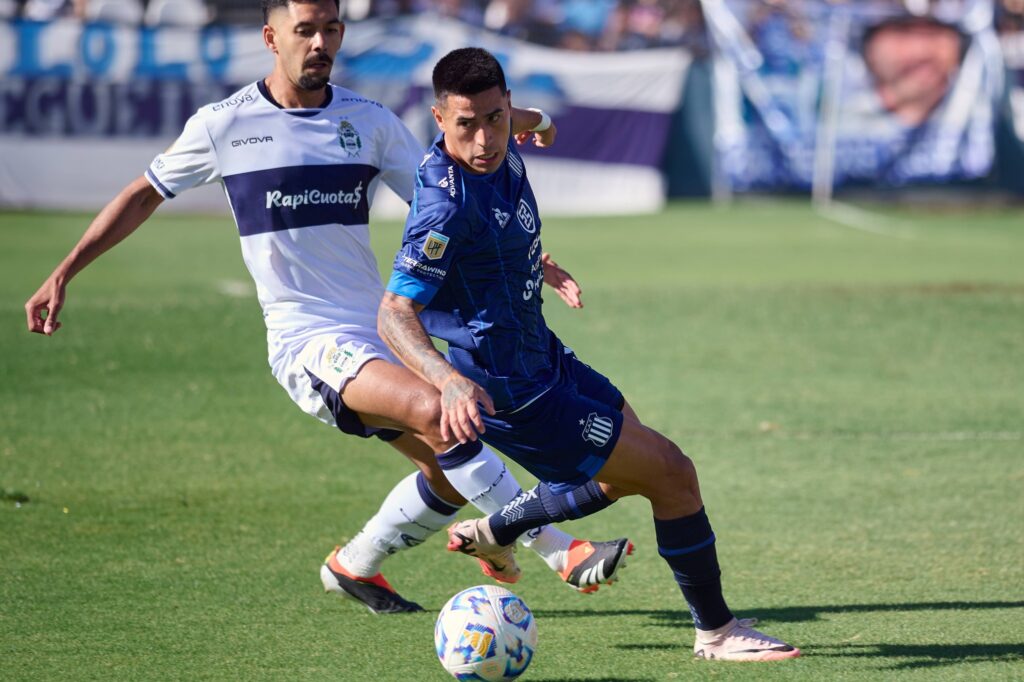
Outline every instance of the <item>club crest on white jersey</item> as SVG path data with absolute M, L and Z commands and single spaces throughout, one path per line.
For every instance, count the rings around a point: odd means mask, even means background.
M 352 123 L 345 119 L 343 119 L 339 122 L 338 129 L 339 142 L 350 158 L 358 156 L 362 149 L 362 141 L 359 133 Z

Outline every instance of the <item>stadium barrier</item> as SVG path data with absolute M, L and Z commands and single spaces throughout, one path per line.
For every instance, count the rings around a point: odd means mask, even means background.
M 142 27 L 68 21 L 0 23 L 0 91 L 0 205 L 25 208 L 97 209 L 127 182 L 141 174 L 158 151 L 170 145 L 190 114 L 200 105 L 221 100 L 241 86 L 266 75 L 273 65 L 258 28 L 212 25 L 199 29 L 172 27 Z M 543 108 L 557 118 L 560 138 L 555 148 L 528 154 L 531 177 L 540 202 L 548 213 L 633 213 L 659 210 L 667 194 L 661 165 L 674 114 L 679 108 L 690 55 L 682 50 L 657 50 L 626 54 L 572 54 L 482 34 L 466 25 L 419 16 L 390 22 L 364 21 L 348 32 L 333 80 L 394 110 L 427 145 L 436 129 L 430 116 L 430 75 L 434 62 L 450 50 L 469 44 L 482 45 L 497 55 L 505 67 L 515 103 Z M 208 188 L 188 193 L 171 203 L 177 209 L 224 210 L 223 198 Z M 381 203 L 397 215 L 407 209 L 394 197 Z
M 995 34 L 990 0 L 965 2 L 955 15 L 914 18 L 877 3 L 835 5 L 815 0 L 770 5 L 750 0 L 713 0 L 704 4 L 713 53 L 699 60 L 682 48 L 609 53 L 567 52 L 514 41 L 453 21 L 424 16 L 359 22 L 348 33 L 333 79 L 397 112 L 426 145 L 436 131 L 429 112 L 431 67 L 437 58 L 453 48 L 473 43 L 491 49 L 506 67 L 515 103 L 545 108 L 558 120 L 560 136 L 555 149 L 527 153 L 533 183 L 546 213 L 639 213 L 659 210 L 667 196 L 704 196 L 766 191 L 809 192 L 828 198 L 835 188 L 965 184 L 1024 191 L 1024 33 Z M 191 112 L 266 74 L 273 65 L 257 27 L 214 25 L 197 28 L 60 21 L 0 21 L 0 207 L 94 210 L 146 168 L 155 154 L 170 144 Z M 219 187 L 191 191 L 170 204 L 177 210 L 225 211 Z M 406 207 L 395 197 L 383 196 L 376 206 L 388 215 L 402 216 Z

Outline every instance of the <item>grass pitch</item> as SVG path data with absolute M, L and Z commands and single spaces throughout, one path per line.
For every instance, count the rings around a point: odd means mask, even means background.
M 537 613 L 540 650 L 526 678 L 540 681 L 708 679 L 744 680 L 1023 679 L 1024 661 L 1024 238 L 1019 212 L 889 213 L 895 238 L 855 231 L 817 216 L 802 203 L 746 203 L 727 209 L 684 203 L 653 217 L 547 220 L 544 244 L 584 285 L 586 309 L 572 312 L 548 295 L 549 323 L 580 356 L 612 377 L 647 422 L 674 438 L 697 462 L 733 609 L 804 649 L 801 660 L 757 666 L 692 661 L 690 617 L 655 545 L 649 511 L 641 500 L 628 500 L 568 528 L 601 540 L 629 534 L 639 547 L 620 584 L 588 597 L 572 593 L 531 554 L 520 552 L 526 575 L 516 589 Z M 382 618 L 321 592 L 317 571 L 323 555 L 358 529 L 409 466 L 382 444 L 342 437 L 296 409 L 267 371 L 262 320 L 229 219 L 159 216 L 73 281 L 58 336 L 49 339 L 27 334 L 21 305 L 84 230 L 86 215 L 0 214 L 0 677 L 12 680 L 419 680 L 446 679 L 432 652 L 433 613 Z M 403 594 L 436 611 L 455 591 L 485 581 L 470 558 L 445 553 L 441 537 L 387 561 L 386 574 Z M 373 229 L 385 265 L 398 244 L 399 225 L 382 223 Z

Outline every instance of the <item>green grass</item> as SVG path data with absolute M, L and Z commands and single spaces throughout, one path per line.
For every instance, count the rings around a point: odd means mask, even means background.
M 548 321 L 582 358 L 610 375 L 647 422 L 674 438 L 697 461 L 732 607 L 805 650 L 800 661 L 755 667 L 692 661 L 690 617 L 656 548 L 647 505 L 633 498 L 569 527 L 577 534 L 603 538 L 629 534 L 639 547 L 620 584 L 587 598 L 567 589 L 531 554 L 519 553 L 527 575 L 516 588 L 537 614 L 541 643 L 528 680 L 731 680 L 1024 679 L 1024 235 L 1019 212 L 893 213 L 904 239 L 866 234 L 820 219 L 801 203 L 749 203 L 726 209 L 684 204 L 653 217 L 547 220 L 544 245 L 584 284 L 586 309 L 571 312 L 549 295 Z M 0 216 L 0 677 L 12 680 L 420 680 L 445 679 L 432 651 L 432 614 L 381 618 L 322 593 L 316 571 L 324 553 L 358 529 L 409 465 L 379 443 L 343 438 L 296 409 L 268 373 L 261 317 L 228 219 L 160 215 L 72 282 L 61 332 L 49 339 L 26 333 L 22 304 L 83 231 L 87 216 L 7 213 Z M 446 553 L 440 537 L 388 561 L 386 573 L 405 595 L 436 611 L 453 592 L 483 581 L 471 559 Z M 385 263 L 397 245 L 399 225 L 382 223 L 373 230 Z

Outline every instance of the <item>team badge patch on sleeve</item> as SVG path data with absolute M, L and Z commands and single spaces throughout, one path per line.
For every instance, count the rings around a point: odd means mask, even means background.
M 582 435 L 583 439 L 588 441 L 599 447 L 605 446 L 608 442 L 613 432 L 614 424 L 610 418 L 604 417 L 592 411 L 584 422 L 581 418 L 580 422 L 583 427 Z
M 448 244 L 450 238 L 446 236 L 431 230 L 428 234 L 425 242 L 423 246 L 423 252 L 426 257 L 431 260 L 436 260 L 442 257 Z

